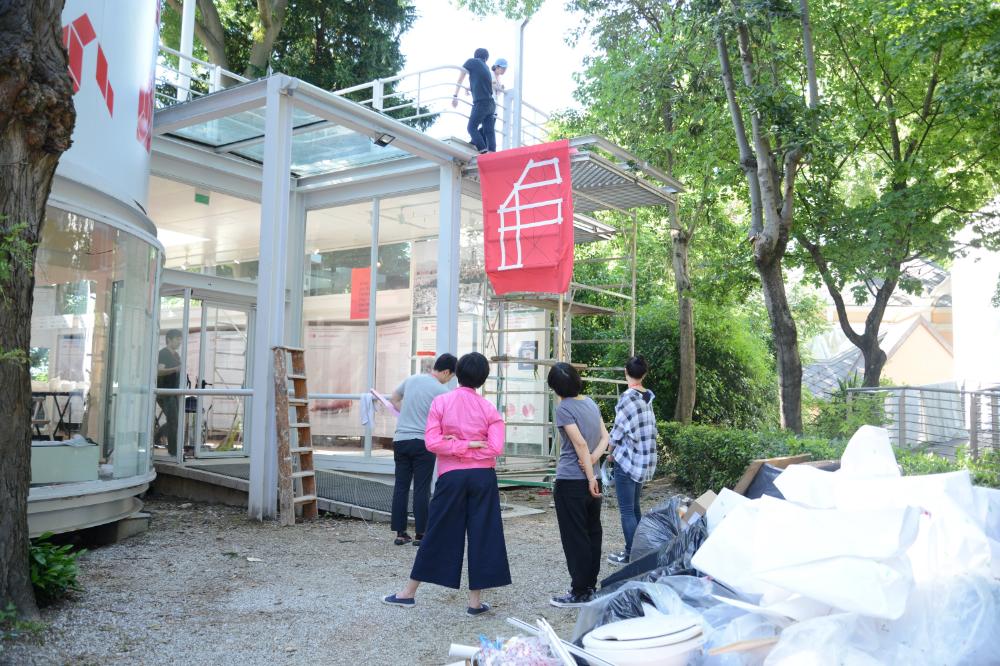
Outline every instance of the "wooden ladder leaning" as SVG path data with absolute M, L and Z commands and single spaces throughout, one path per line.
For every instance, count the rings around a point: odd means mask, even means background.
M 318 517 L 318 501 L 307 393 L 307 386 L 304 353 L 303 349 L 284 346 L 272 347 L 274 355 L 275 408 L 278 451 L 279 505 L 280 525 L 295 525 L 296 507 L 301 506 L 302 518 L 309 521 Z M 296 446 L 290 446 L 290 430 L 295 430 L 297 434 Z M 290 423 L 289 413 L 291 408 L 295 408 L 295 421 Z M 287 354 L 291 357 L 291 370 L 287 365 Z M 292 396 L 289 395 L 289 381 L 292 385 Z

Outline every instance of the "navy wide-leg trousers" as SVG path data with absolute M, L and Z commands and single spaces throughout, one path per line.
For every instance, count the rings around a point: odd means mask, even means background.
M 509 585 L 511 580 L 500 510 L 497 478 L 494 469 L 460 469 L 447 472 L 438 478 L 430 507 L 427 530 L 419 547 L 410 577 L 414 580 L 431 583 L 455 589 L 460 587 L 464 551 L 468 540 L 468 558 L 469 590 L 477 590 Z

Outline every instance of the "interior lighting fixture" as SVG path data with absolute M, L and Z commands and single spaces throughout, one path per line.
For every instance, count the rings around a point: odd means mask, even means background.
M 395 140 L 395 136 L 387 133 L 383 133 L 378 135 L 373 139 L 373 143 L 381 147 L 386 147 Z

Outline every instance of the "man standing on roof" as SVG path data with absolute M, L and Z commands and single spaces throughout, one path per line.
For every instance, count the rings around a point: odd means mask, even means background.
M 506 58 L 497 58 L 491 69 L 495 106 L 499 108 L 504 90 L 504 86 L 501 80 L 501 76 L 506 72 L 508 65 Z M 496 140 L 495 127 L 497 115 L 495 108 L 493 119 L 494 130 L 486 133 L 485 138 L 487 142 L 487 148 L 488 152 L 496 152 Z
M 478 48 L 474 53 L 474 57 L 467 60 L 463 65 L 463 70 L 459 76 L 452 102 L 453 109 L 458 107 L 458 96 L 466 76 L 469 76 L 469 91 L 472 95 L 473 103 L 467 128 L 472 142 L 481 153 L 492 151 L 495 152 L 495 132 L 496 106 L 494 95 L 493 75 L 487 63 L 489 54 L 486 48 Z

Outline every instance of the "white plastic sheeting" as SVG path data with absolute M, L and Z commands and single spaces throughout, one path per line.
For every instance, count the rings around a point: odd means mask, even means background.
M 739 500 L 721 493 L 724 503 L 707 514 L 710 536 L 691 562 L 699 570 L 757 602 L 759 606 L 730 601 L 758 618 L 782 616 L 797 621 L 782 632 L 780 640 L 763 663 L 806 665 L 931 664 L 1000 663 L 1000 497 L 1000 491 L 974 487 L 967 472 L 901 477 L 886 430 L 867 426 L 857 432 L 846 449 L 838 472 L 827 472 L 808 466 L 791 466 L 774 482 L 786 499 Z M 748 633 L 736 625 L 730 633 L 738 639 Z M 728 631 L 719 627 L 714 644 Z M 749 655 L 742 663 L 762 663 Z

